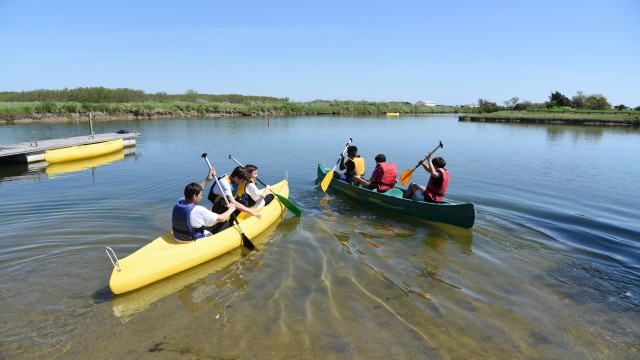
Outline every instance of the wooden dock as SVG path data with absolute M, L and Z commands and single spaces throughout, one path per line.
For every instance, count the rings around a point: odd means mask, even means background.
M 137 132 L 119 133 L 115 133 L 97 134 L 73 137 L 61 139 L 56 139 L 36 141 L 6 145 L 0 145 L 0 163 L 32 163 L 45 161 L 45 155 L 47 150 L 61 149 L 76 146 L 100 143 L 114 140 L 123 139 L 125 147 L 133 147 L 137 144 L 135 138 L 141 135 Z

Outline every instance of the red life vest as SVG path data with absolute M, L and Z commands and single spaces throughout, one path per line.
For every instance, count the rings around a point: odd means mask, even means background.
M 377 164 L 373 174 L 372 175 L 372 180 L 375 185 L 377 191 L 382 192 L 389 190 L 395 187 L 395 185 L 397 182 L 397 169 L 396 165 L 392 163 L 383 162 Z
M 440 203 L 444 200 L 444 196 L 449 184 L 449 174 L 447 170 L 443 168 L 437 170 L 440 174 L 442 180 L 440 186 L 436 186 L 434 177 L 430 177 L 427 186 L 427 191 L 425 194 L 425 200 L 428 201 Z

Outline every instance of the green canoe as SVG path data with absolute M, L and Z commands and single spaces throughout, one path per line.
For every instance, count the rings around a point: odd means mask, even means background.
M 384 193 L 380 193 L 361 187 L 357 187 L 334 178 L 329 185 L 332 190 L 342 193 L 369 205 L 391 211 L 398 214 L 411 216 L 431 221 L 445 223 L 465 228 L 471 228 L 475 220 L 475 207 L 473 203 L 461 203 L 446 200 L 440 204 L 417 201 L 401 198 L 407 189 L 398 187 Z M 327 173 L 332 170 L 320 162 L 317 171 L 318 181 L 322 181 Z

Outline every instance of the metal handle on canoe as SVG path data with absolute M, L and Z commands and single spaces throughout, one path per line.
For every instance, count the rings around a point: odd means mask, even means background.
M 106 252 L 109 257 L 111 261 L 114 266 L 117 266 L 117 270 L 119 273 L 122 269 L 119 263 L 119 259 L 117 257 L 115 253 L 110 247 L 106 247 Z M 115 263 L 113 259 L 113 258 L 115 258 Z M 112 255 L 113 253 L 113 257 L 112 259 Z

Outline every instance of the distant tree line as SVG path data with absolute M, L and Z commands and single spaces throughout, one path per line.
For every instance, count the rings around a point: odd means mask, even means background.
M 518 97 L 512 97 L 511 99 L 504 101 L 504 107 L 499 106 L 494 102 L 481 98 L 478 102 L 479 112 L 483 112 L 488 113 L 506 109 L 511 110 L 562 109 L 587 110 L 609 110 L 613 109 L 620 110 L 630 110 L 631 108 L 623 104 L 618 105 L 614 107 L 610 104 L 605 96 L 601 94 L 594 94 L 588 95 L 581 91 L 577 91 L 575 95 L 570 99 L 558 91 L 550 93 L 549 100 L 543 103 L 535 103 L 525 100 L 521 102 Z M 640 111 L 640 105 L 632 110 Z
M 148 94 L 143 91 L 125 88 L 111 89 L 100 87 L 82 87 L 73 89 L 51 90 L 42 89 L 30 91 L 16 92 L 0 92 L 0 102 L 68 102 L 91 103 L 133 103 L 156 102 L 160 103 L 187 102 L 249 104 L 267 104 L 289 102 L 289 98 L 279 98 L 263 96 L 249 96 L 233 94 L 221 95 L 199 94 L 194 90 L 188 90 L 183 94 L 168 94 L 164 92 L 160 92 L 153 94 Z
M 0 92 L 0 102 L 11 103 L 39 103 L 43 106 L 59 107 L 53 103 L 66 103 L 69 107 L 80 106 L 72 103 L 87 104 L 135 104 L 154 103 L 165 104 L 182 103 L 213 104 L 217 103 L 255 105 L 284 104 L 291 105 L 288 98 L 281 98 L 262 96 L 250 96 L 234 94 L 213 95 L 209 94 L 200 94 L 196 91 L 191 89 L 182 94 L 168 94 L 164 92 L 148 94 L 141 90 L 125 88 L 111 89 L 100 87 L 83 87 L 74 89 L 50 90 L 42 89 L 30 91 L 16 92 Z M 489 113 L 501 110 L 539 110 L 544 109 L 609 110 L 613 108 L 603 94 L 595 94 L 587 95 L 580 90 L 570 99 L 558 91 L 550 93 L 549 100 L 543 103 L 533 103 L 527 100 L 521 101 L 517 96 L 505 101 L 502 107 L 493 102 L 485 99 L 479 99 L 477 108 L 464 108 L 464 112 L 472 112 Z M 355 107 L 366 106 L 369 112 L 389 111 L 390 107 L 396 111 L 421 113 L 421 107 L 415 107 L 407 102 L 373 103 L 364 101 L 315 100 L 307 103 L 308 106 L 334 107 L 338 106 L 347 109 Z M 613 107 L 618 110 L 628 110 L 627 106 L 621 104 Z M 457 112 L 461 109 L 447 109 L 437 112 Z M 634 109 L 640 111 L 640 105 Z

